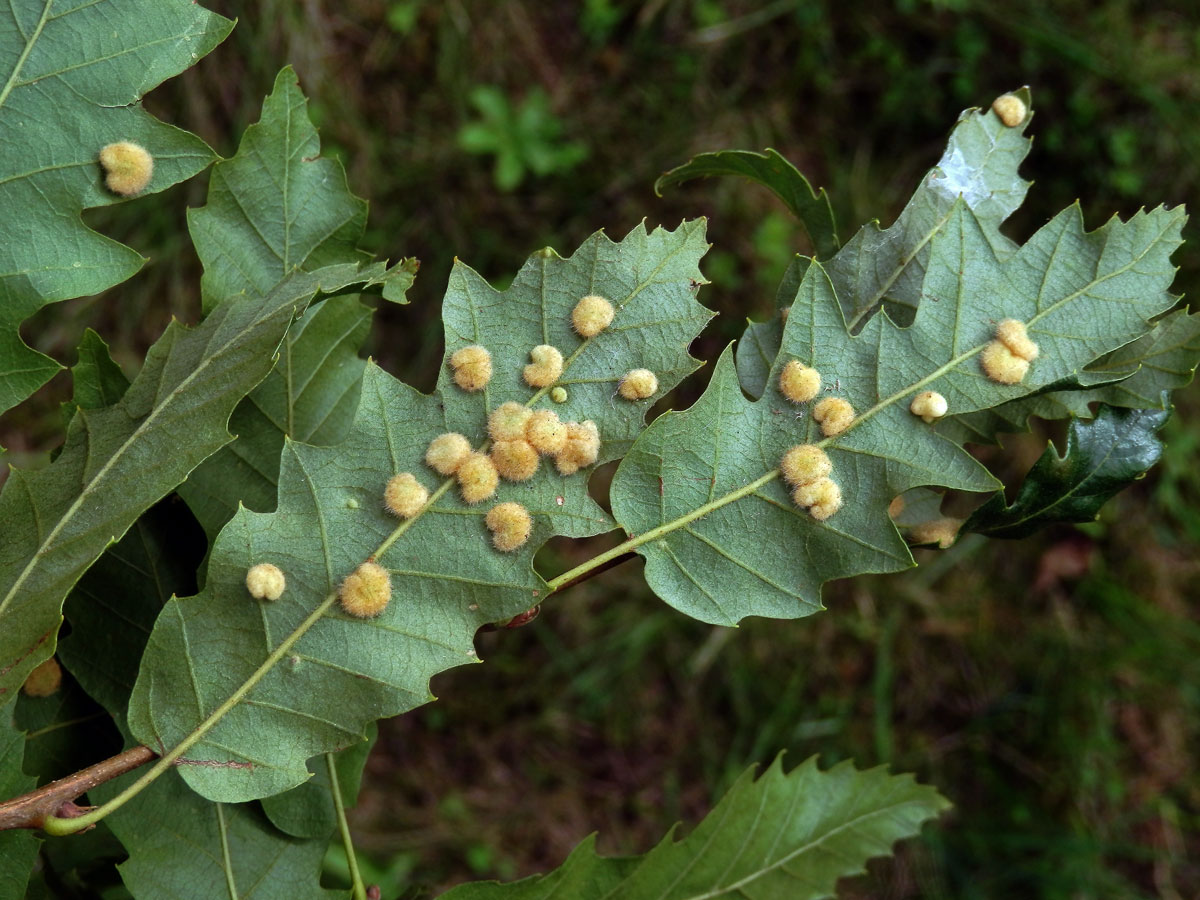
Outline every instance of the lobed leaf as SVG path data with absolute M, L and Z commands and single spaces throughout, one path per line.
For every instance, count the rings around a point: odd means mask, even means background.
M 973 512 L 961 529 L 1004 538 L 1025 537 L 1053 523 L 1092 521 L 1104 504 L 1132 482 L 1141 478 L 1161 458 L 1163 447 L 1157 435 L 1169 416 L 1167 409 L 1116 409 L 1103 405 L 1093 421 L 1072 421 L 1068 432 L 1066 450 L 1061 456 L 1051 443 L 1027 475 L 1012 504 L 1007 503 L 1003 492 L 999 492 Z
M 191 791 L 174 772 L 169 772 L 105 820 L 130 856 L 118 866 L 122 879 L 135 900 L 211 900 L 217 896 L 245 900 L 329 900 L 345 897 L 345 893 L 320 888 L 321 862 L 328 844 L 328 834 L 316 840 L 291 838 L 272 825 L 257 804 L 228 804 L 208 802 Z M 91 792 L 100 801 L 110 798 L 137 775 L 132 773 Z
M 231 439 L 225 425 L 235 404 L 269 372 L 273 353 L 294 317 L 317 292 L 339 290 L 351 284 L 381 283 L 391 276 L 380 263 L 360 271 L 352 264 L 289 277 L 264 299 L 244 298 L 226 304 L 191 331 L 174 322 L 149 351 L 145 365 L 117 405 L 101 409 L 81 409 L 72 420 L 64 450 L 50 466 L 38 471 L 12 470 L 0 494 L 0 520 L 5 534 L 0 546 L 0 697 L 12 694 L 32 668 L 53 652 L 64 598 L 76 581 L 110 544 L 120 538 L 142 512 L 181 482 L 198 463 Z
M 753 767 L 742 775 L 716 807 L 686 838 L 676 839 L 673 829 L 651 852 L 637 858 L 608 858 L 595 855 L 593 835 L 580 844 L 558 870 L 510 884 L 482 883 L 462 885 L 440 896 L 447 900 L 602 900 L 711 900 L 752 897 L 756 900 L 819 900 L 833 896 L 838 879 L 864 872 L 868 859 L 890 854 L 894 842 L 917 834 L 922 824 L 950 806 L 933 788 L 917 784 L 910 775 L 892 776 L 882 767 L 859 772 L 847 761 L 821 773 L 813 757 L 785 775 L 780 757 L 756 780 Z
M 259 297 L 292 270 L 310 271 L 325 265 L 359 262 L 370 257 L 358 248 L 366 226 L 367 203 L 350 192 L 342 165 L 335 159 L 321 158 L 319 136 L 310 119 L 294 71 L 288 66 L 278 74 L 271 94 L 264 101 L 260 120 L 246 130 L 235 156 L 214 165 L 206 207 L 189 211 L 189 230 L 204 267 L 202 290 L 205 311 L 240 292 Z M 265 513 L 275 508 L 280 455 L 285 435 L 302 442 L 331 445 L 342 439 L 354 416 L 365 362 L 357 356 L 369 330 L 371 311 L 352 296 L 330 298 L 307 312 L 289 331 L 275 369 L 235 410 L 229 428 L 239 438 L 201 464 L 180 490 L 212 540 L 241 504 Z M 398 277 L 385 285 L 385 298 L 403 302 L 417 263 L 408 259 L 398 267 Z
M 278 510 L 267 515 L 240 509 L 216 540 L 203 593 L 168 603 L 151 636 L 131 703 L 129 721 L 138 740 L 178 755 L 179 770 L 190 786 L 212 800 L 239 801 L 277 794 L 308 779 L 307 758 L 360 742 L 366 724 L 427 702 L 429 677 L 451 666 L 474 662 L 473 635 L 481 625 L 517 616 L 539 602 L 547 587 L 531 568 L 536 549 L 551 535 L 582 537 L 611 529 L 611 520 L 586 492 L 587 471 L 563 478 L 548 461 L 525 483 L 503 483 L 494 500 L 521 502 L 535 518 L 531 540 L 512 554 L 493 550 L 483 519 L 492 502 L 469 506 L 422 462 L 431 439 L 446 431 L 460 431 L 476 446 L 485 446 L 487 413 L 506 400 L 553 408 L 566 419 L 596 421 L 602 438 L 601 460 L 618 457 L 637 435 L 650 405 L 696 367 L 686 348 L 711 315 L 693 299 L 702 279 L 696 265 L 706 249 L 702 221 L 650 232 L 640 225 L 618 244 L 597 233 L 567 260 L 548 250 L 534 254 L 506 292 L 496 291 L 468 267 L 456 264 L 443 307 L 447 353 L 478 342 L 490 348 L 495 373 L 484 391 L 465 393 L 445 372 L 434 395 L 422 395 L 368 363 L 356 421 L 343 443 L 328 449 L 285 441 L 280 472 Z M 394 597 L 384 613 L 375 619 L 355 620 L 334 606 L 342 578 L 370 557 L 390 570 Z M 530 348 L 547 342 L 563 350 L 565 403 L 551 404 L 547 388 L 534 390 L 521 381 Z M 433 492 L 423 512 L 399 525 L 381 507 L 383 487 L 393 473 L 410 471 Z M 570 331 L 570 312 L 580 297 L 591 292 L 610 297 L 617 313 L 609 329 L 586 341 Z M 288 588 L 278 602 L 257 604 L 245 593 L 244 578 L 249 565 L 270 560 L 286 573 Z M 660 382 L 656 397 L 633 403 L 613 395 L 624 372 L 639 367 L 654 369 Z
M 81 210 L 122 201 L 104 187 L 97 155 L 106 144 L 125 140 L 142 144 L 156 160 L 149 192 L 161 190 L 202 171 L 215 155 L 200 138 L 156 120 L 142 110 L 140 98 L 158 84 L 186 69 L 222 41 L 234 24 L 186 0 L 127 0 L 121 4 L 73 3 L 51 0 L 13 0 L 0 23 L 0 144 L 9 149 L 0 160 L 0 221 L 5 221 L 5 239 L 0 245 L 0 413 L 24 399 L 61 369 L 55 361 L 25 345 L 17 331 L 22 321 L 46 304 L 99 292 L 130 277 L 145 262 L 136 251 L 89 229 L 80 218 Z
M 1022 203 L 1030 185 L 1017 172 L 1032 143 L 1024 134 L 1030 118 L 1016 128 L 1006 127 L 992 110 L 967 109 L 961 114 L 938 164 L 928 172 L 893 225 L 882 231 L 875 221 L 866 225 L 830 259 L 823 261 L 853 332 L 886 301 L 894 320 L 907 325 L 922 297 L 922 283 L 931 241 L 946 225 L 957 202 L 965 203 L 974 213 L 995 256 L 1004 257 L 1015 251 L 1015 244 L 1000 232 L 1000 226 Z M 738 369 L 745 391 L 755 398 L 761 395 L 782 338 L 783 316 L 779 313 L 766 323 L 751 323 L 738 347 Z M 790 305 L 795 293 L 794 273 L 789 273 L 781 287 L 780 306 Z M 1013 92 L 1031 106 L 1028 88 Z
M 1018 251 L 1002 259 L 993 254 L 986 232 L 965 203 L 959 203 L 931 243 L 922 290 L 932 301 L 921 304 L 910 327 L 900 329 L 885 315 L 872 317 L 857 335 L 851 335 L 840 303 L 821 263 L 809 266 L 785 328 L 782 347 L 762 397 L 751 403 L 742 394 L 727 351 L 705 393 L 692 409 L 659 417 L 621 463 L 611 489 L 614 516 L 631 537 L 623 546 L 645 557 L 647 582 L 664 601 L 703 621 L 729 625 L 748 615 L 798 617 L 818 610 L 820 584 L 830 579 L 908 567 L 912 559 L 884 508 L 894 496 L 919 485 L 993 491 L 996 483 L 969 454 L 908 411 L 911 396 L 926 389 L 943 393 L 954 413 L 986 409 L 1077 377 L 1089 362 L 1145 333 L 1148 321 L 1175 303 L 1167 289 L 1175 273 L 1168 257 L 1178 245 L 1183 213 L 1162 208 L 1086 233 L 1076 206 L 1057 216 Z M 818 442 L 828 452 L 846 507 L 821 523 L 793 504 L 776 468 L 789 445 Z M 794 357 L 822 373 L 825 395 L 847 399 L 858 413 L 852 426 L 840 435 L 823 439 L 807 408 L 787 403 L 777 388 L 778 370 Z M 995 322 L 1008 317 L 1024 320 L 1042 352 L 1021 384 L 1001 385 L 986 378 L 976 357 L 992 337 Z

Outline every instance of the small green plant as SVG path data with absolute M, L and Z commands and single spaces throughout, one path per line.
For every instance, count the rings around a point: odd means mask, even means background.
M 498 87 L 486 85 L 474 88 L 469 99 L 482 118 L 462 126 L 458 134 L 459 146 L 469 153 L 495 156 L 494 179 L 496 187 L 503 191 L 513 191 L 521 185 L 529 174 L 542 176 L 570 171 L 588 157 L 588 148 L 583 142 L 562 140 L 563 125 L 550 108 L 548 95 L 539 88 L 530 89 L 521 103 L 516 107 Z
M 571 587 L 637 555 L 658 598 L 698 621 L 732 626 L 748 616 L 799 618 L 819 611 L 825 581 L 913 567 L 909 543 L 950 547 L 963 532 L 1020 537 L 1053 522 L 1085 521 L 1159 459 L 1170 391 L 1189 382 L 1200 354 L 1200 327 L 1169 292 L 1184 212 L 1162 207 L 1088 231 L 1073 206 L 1018 245 L 999 226 L 1021 204 L 1031 96 L 1025 89 L 960 117 L 945 152 L 892 227 L 864 226 L 843 246 L 825 196 L 777 153 L 706 153 L 661 178 L 659 188 L 701 176 L 736 174 L 771 189 L 810 235 L 817 256 L 786 259 L 775 314 L 718 357 L 706 390 L 692 407 L 651 417 L 653 406 L 701 365 L 688 348 L 713 315 L 700 303 L 706 222 L 591 236 L 569 257 L 537 251 L 503 292 L 458 262 L 443 300 L 445 360 L 434 393 L 424 395 L 358 354 L 371 317 L 362 294 L 403 303 L 417 264 L 376 262 L 358 249 L 367 215 L 338 164 L 323 157 L 294 72 L 284 68 L 234 157 L 218 161 L 201 141 L 149 118 L 138 103 L 148 67 L 166 78 L 218 44 L 232 24 L 188 2 L 145 1 L 115 14 L 95 3 L 68 11 L 70 28 L 29 2 L 4 58 L 18 60 L 0 111 L 0 135 L 24 154 L 0 188 L 0 208 L 27 228 L 5 244 L 0 332 L 0 399 L 19 404 L 60 368 L 22 345 L 16 329 L 34 308 L 117 284 L 137 269 L 137 254 L 86 229 L 79 210 L 170 185 L 212 164 L 206 205 L 188 214 L 189 235 L 204 266 L 202 322 L 170 326 L 129 381 L 93 332 L 81 344 L 65 446 L 44 469 L 9 471 L 0 506 L 0 897 L 53 893 L 87 857 L 92 887 L 141 897 L 334 897 L 319 875 L 335 838 L 355 900 L 378 894 L 360 869 L 347 819 L 379 721 L 428 703 L 431 676 L 475 662 L 479 629 L 523 624 Z M 822 772 L 811 758 L 788 772 L 778 756 L 758 778 L 748 770 L 696 829 L 634 858 L 602 858 L 588 837 L 557 870 L 518 882 L 466 884 L 444 895 L 458 900 L 540 897 L 821 897 L 949 806 L 932 786 L 847 761 Z M 1070 420 L 1065 452 L 1051 447 L 1012 493 L 966 449 L 1024 427 L 1031 416 Z M 497 154 L 498 185 L 577 164 L 581 149 L 529 150 L 557 134 L 527 123 L 501 140 L 485 126 L 465 143 Z M 155 159 L 152 179 L 136 191 L 105 190 L 99 149 L 129 140 Z M 551 578 L 539 573 L 534 554 L 550 539 L 616 533 L 612 547 Z M 78 741 L 64 762 L 36 738 L 98 719 L 115 745 L 109 758 Z M 78 126 L 59 166 L 42 165 L 37 132 L 60 105 Z M 618 463 L 606 506 L 596 500 L 587 479 L 603 463 Z M 81 48 L 73 36 L 103 27 L 121 47 Z M 965 518 L 941 514 L 948 493 L 976 498 Z M 92 93 L 80 93 L 71 72 L 93 69 Z

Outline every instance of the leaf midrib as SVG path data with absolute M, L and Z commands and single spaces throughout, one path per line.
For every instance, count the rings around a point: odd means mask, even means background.
M 0 603 L 0 617 L 4 613 L 21 587 L 41 560 L 49 551 L 53 542 L 74 518 L 82 506 L 97 490 L 117 462 L 123 459 L 129 449 L 176 399 L 217 360 L 221 358 L 249 332 L 253 331 L 278 311 L 278 307 L 272 307 L 255 318 L 246 329 L 234 332 L 215 352 L 210 353 L 177 385 L 173 388 L 163 401 L 156 405 L 131 434 L 117 449 L 82 489 L 79 494 L 43 540 Z M 166 374 L 166 359 L 161 373 Z
M 32 35 L 26 38 L 26 45 L 14 66 L 13 70 L 0 93 L 0 109 L 2 109 L 8 97 L 16 83 L 21 71 L 49 18 L 49 13 L 55 0 L 46 0 L 41 17 Z M 17 17 L 14 9 L 14 22 Z

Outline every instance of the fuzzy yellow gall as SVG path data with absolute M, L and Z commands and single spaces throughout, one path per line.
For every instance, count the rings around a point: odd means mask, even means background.
M 107 144 L 100 152 L 99 160 L 105 173 L 105 184 L 111 192 L 124 196 L 133 196 L 144 190 L 151 181 L 154 166 L 153 159 L 149 152 L 136 143 L 125 141 Z
M 255 599 L 277 600 L 285 590 L 286 582 L 284 573 L 276 566 L 270 563 L 260 563 L 251 567 L 246 573 L 245 582 L 248 591 Z
M 526 481 L 536 473 L 539 462 L 539 454 L 527 440 L 522 438 L 515 440 L 494 442 L 490 453 L 491 459 L 499 475 L 507 481 L 520 482 Z
M 618 392 L 625 400 L 634 401 L 646 399 L 652 396 L 658 390 L 658 381 L 656 375 L 649 369 L 634 369 L 624 375 L 618 385 Z
M 610 301 L 600 295 L 587 295 L 578 302 L 571 313 L 571 319 L 574 330 L 581 336 L 585 338 L 595 337 L 611 324 L 614 317 L 614 309 Z
M 565 403 L 568 398 L 568 393 L 564 387 L 556 386 L 551 390 L 550 395 L 553 402 L 560 404 Z
M 493 411 L 488 419 L 488 432 L 493 441 L 511 441 L 524 438 L 526 427 L 532 415 L 532 411 L 521 404 L 513 401 L 509 401 L 502 404 Z
M 453 372 L 453 379 L 460 388 L 469 392 L 481 391 L 489 382 L 493 371 L 491 355 L 487 349 L 479 345 L 472 345 L 460 349 L 451 356 L 449 362 Z
M 1015 356 L 1031 362 L 1039 356 L 1039 346 L 1028 337 L 1025 323 L 1019 320 L 1011 319 L 1006 319 L 996 324 L 995 337 L 1009 349 Z
M 819 521 L 825 520 L 841 509 L 843 502 L 842 493 L 839 486 L 827 476 L 808 483 L 797 485 L 792 494 L 792 499 L 797 505 L 807 509 L 812 516 Z
M 821 377 L 818 371 L 796 360 L 789 360 L 780 372 L 779 381 L 779 388 L 784 397 L 794 403 L 804 403 L 813 399 L 820 390 L 821 382 Z
M 502 552 L 514 551 L 526 543 L 532 531 L 532 519 L 529 513 L 521 504 L 513 502 L 505 502 L 492 507 L 485 516 L 485 524 L 492 534 L 493 545 Z
M 816 445 L 806 444 L 792 447 L 783 455 L 780 466 L 781 473 L 789 485 L 795 486 L 812 482 L 832 474 L 832 465 L 826 453 Z
M 986 345 L 980 355 L 981 367 L 988 378 L 1001 384 L 1012 385 L 1022 381 L 1029 369 L 1029 361 L 1014 354 L 1005 344 L 998 340 L 993 340 Z
M 998 97 L 993 101 L 992 108 L 1002 123 L 1008 127 L 1016 127 L 1023 123 L 1027 117 L 1028 111 L 1026 104 L 1018 96 L 1011 94 L 1005 94 Z
M 494 495 L 499 483 L 499 474 L 495 465 L 488 455 L 473 450 L 458 468 L 455 474 L 459 484 L 461 497 L 466 503 L 473 504 L 487 499 Z
M 340 586 L 338 595 L 340 604 L 346 613 L 361 618 L 370 618 L 379 615 L 387 606 L 391 597 L 391 583 L 390 574 L 387 569 L 373 562 L 365 562 L 358 566 L 355 571 L 346 577 Z
M 470 443 L 464 435 L 454 432 L 442 434 L 430 443 L 425 456 L 426 463 L 442 475 L 450 475 L 455 473 L 472 451 Z
M 429 490 L 418 481 L 412 473 L 404 472 L 396 475 L 388 481 L 384 493 L 384 503 L 387 510 L 400 518 L 412 518 L 425 504 L 429 498 Z
M 855 417 L 855 411 L 849 402 L 841 398 L 833 397 L 828 397 L 815 404 L 812 413 L 814 419 L 821 425 L 822 433 L 828 437 L 834 436 L 842 433 L 851 425 Z
M 908 532 L 913 544 L 937 544 L 940 549 L 947 549 L 955 543 L 959 529 L 963 523 L 963 519 L 947 517 L 933 520 L 916 525 Z
M 597 426 L 590 419 L 580 423 L 567 423 L 567 439 L 561 451 L 555 455 L 555 463 L 560 474 L 569 475 L 596 462 L 600 447 L 600 438 Z
M 50 657 L 33 669 L 27 677 L 22 687 L 22 691 L 28 696 L 38 698 L 47 697 L 56 693 L 60 689 L 62 678 L 62 671 L 60 665 L 54 657 Z
M 937 392 L 931 391 L 925 391 L 917 394 L 910 404 L 910 412 L 914 415 L 921 417 L 926 423 L 931 423 L 947 414 L 948 404 L 944 396 Z
M 524 379 L 529 386 L 539 388 L 550 386 L 561 377 L 563 370 L 563 357 L 561 353 L 556 347 L 549 345 L 539 345 L 530 350 L 530 358 L 532 362 L 524 367 L 523 374 Z
M 526 426 L 525 438 L 539 454 L 552 455 L 559 453 L 563 448 L 567 439 L 567 427 L 553 410 L 542 409 L 534 411 Z

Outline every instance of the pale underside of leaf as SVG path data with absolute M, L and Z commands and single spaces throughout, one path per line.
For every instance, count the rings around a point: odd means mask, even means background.
M 97 293 L 131 276 L 145 262 L 138 253 L 89 229 L 79 217 L 81 210 L 123 200 L 105 188 L 97 156 L 103 146 L 118 141 L 133 141 L 145 147 L 156 160 L 149 191 L 160 191 L 201 171 L 213 160 L 213 152 L 200 139 L 145 114 L 139 101 L 145 92 L 196 62 L 225 38 L 233 23 L 186 0 L 129 0 L 118 5 L 57 0 L 13 0 L 0 20 L 0 143 L 11 149 L 0 158 L 0 221 L 5 221 L 6 239 L 0 243 L 0 412 L 21 401 L 61 368 L 53 360 L 26 347 L 16 331 L 22 321 L 46 303 Z
M 955 413 L 986 409 L 1079 376 L 1087 363 L 1145 333 L 1150 320 L 1175 303 L 1167 290 L 1175 272 L 1168 257 L 1178 245 L 1183 212 L 1159 209 L 1085 233 L 1077 208 L 1067 209 L 1014 254 L 997 259 L 976 217 L 960 202 L 931 246 L 923 290 L 937 300 L 921 304 L 911 327 L 899 328 L 885 315 L 876 316 L 851 337 L 833 288 L 819 263 L 811 265 L 798 292 L 765 393 L 756 403 L 744 400 L 726 353 L 702 399 L 687 412 L 662 416 L 646 431 L 622 463 L 612 486 L 613 511 L 631 539 L 612 552 L 634 548 L 646 558 L 648 584 L 667 602 L 701 620 L 730 625 L 747 615 L 800 616 L 819 609 L 819 585 L 829 579 L 911 566 L 911 560 L 885 510 L 892 497 L 910 488 L 931 485 L 976 491 L 995 490 L 995 482 L 967 453 L 907 411 L 913 394 L 928 389 L 942 393 Z M 793 505 L 775 469 L 788 446 L 815 442 L 826 448 L 845 501 L 843 509 L 823 524 Z M 788 403 L 777 388 L 778 371 L 788 359 L 797 359 L 822 373 L 823 395 L 843 397 L 858 411 L 853 425 L 839 436 L 823 439 L 806 406 Z M 1042 352 L 1021 384 L 1003 386 L 986 378 L 976 357 L 992 337 L 996 321 L 1010 317 L 1024 320 Z
M 885 299 L 896 321 L 909 322 L 917 305 L 923 300 L 921 285 L 932 239 L 947 223 L 952 210 L 960 198 L 975 214 L 994 254 L 1004 258 L 1017 246 L 1000 232 L 1000 225 L 1021 205 L 1030 185 L 1017 172 L 1032 143 L 1024 134 L 1029 118 L 1018 128 L 1007 128 L 991 110 L 964 110 L 953 130 L 939 164 L 926 175 L 894 224 L 884 231 L 874 222 L 863 227 L 832 259 L 823 261 L 852 330 L 857 330 Z M 761 395 L 782 339 L 783 317 L 779 312 L 767 322 L 749 324 L 737 351 L 738 373 L 744 388 L 753 398 Z M 790 306 L 799 282 L 786 276 L 781 306 Z M 1029 93 L 1024 88 L 1016 93 L 1029 105 Z
M 216 540 L 204 593 L 168 604 L 151 637 L 131 705 L 130 724 L 140 740 L 180 755 L 181 772 L 192 787 L 213 800 L 242 800 L 275 794 L 307 779 L 306 759 L 360 740 L 367 721 L 405 711 L 428 701 L 428 678 L 445 668 L 474 661 L 473 636 L 480 625 L 512 617 L 539 603 L 547 587 L 531 568 L 534 552 L 551 535 L 582 537 L 611 529 L 611 519 L 586 494 L 588 470 L 563 478 L 547 459 L 527 483 L 503 483 L 493 501 L 467 506 L 452 482 L 435 475 L 422 461 L 431 439 L 446 431 L 460 431 L 477 447 L 486 447 L 488 412 L 509 400 L 553 409 L 565 418 L 596 421 L 602 438 L 601 460 L 618 455 L 637 435 L 652 399 L 634 403 L 614 396 L 616 383 L 630 368 L 653 368 L 662 394 L 697 366 L 686 347 L 712 315 L 694 300 L 702 280 L 696 264 L 707 248 L 701 220 L 671 231 L 636 228 L 618 244 L 598 233 L 566 260 L 547 250 L 534 255 L 506 292 L 497 292 L 466 266 L 456 265 L 443 308 L 448 351 L 479 342 L 490 350 L 495 374 L 485 390 L 467 394 L 444 375 L 434 396 L 424 396 L 368 364 L 357 418 L 345 441 L 332 449 L 287 442 L 284 448 L 277 512 L 263 515 L 241 509 Z M 339 612 L 333 601 L 342 578 L 366 558 L 375 558 L 392 572 L 394 600 L 380 617 L 360 622 Z M 511 500 L 525 505 L 536 523 L 529 542 L 512 554 L 494 550 L 482 519 L 494 502 Z M 521 380 L 532 347 L 545 342 L 559 347 L 566 359 L 562 379 L 569 398 L 560 405 Z M 382 489 L 393 473 L 412 472 L 433 494 L 419 516 L 399 525 L 382 510 Z M 587 341 L 571 332 L 570 312 L 583 294 L 606 295 L 616 310 L 611 327 Z M 243 587 L 246 569 L 259 561 L 272 561 L 287 574 L 284 597 L 272 604 L 251 603 Z

